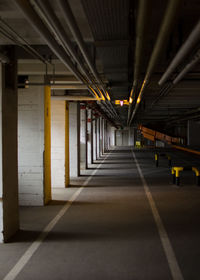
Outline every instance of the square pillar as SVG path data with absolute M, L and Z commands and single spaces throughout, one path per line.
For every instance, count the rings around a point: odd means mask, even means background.
M 96 121 L 96 158 L 97 160 L 100 156 L 100 119 L 99 117 Z
M 5 65 L 0 64 L 0 242 L 6 242 L 10 237 L 16 233 L 19 228 L 19 221 L 18 198 L 18 166 L 17 137 L 17 69 L 17 64 L 16 60 L 14 56 L 14 51 L 11 49 L 10 51 L 12 63 Z
M 93 119 L 92 123 L 93 129 L 93 161 L 97 159 L 96 148 L 97 142 L 96 144 L 97 136 L 96 138 L 97 128 L 97 119 L 95 119 L 97 118 Z
M 70 168 L 69 166 L 70 172 L 70 178 L 77 177 L 80 175 L 80 108 L 79 103 L 75 102 L 69 102 L 69 156 Z
M 91 109 L 87 109 L 87 157 L 88 165 L 91 164 L 92 164 L 92 160 L 93 156 L 92 157 L 93 152 L 92 137 L 92 111 Z
M 28 88 L 18 89 L 18 155 L 19 177 L 19 199 L 20 205 L 42 206 L 50 200 L 51 200 L 51 151 L 50 153 L 51 145 L 51 103 L 50 105 L 51 90 L 49 87 L 37 86 L 31 86 Z M 44 76 L 29 76 L 29 82 L 44 82 Z
M 87 161 L 86 159 L 87 155 L 86 140 L 87 136 L 86 123 L 87 117 L 86 110 L 86 106 L 84 105 L 80 105 L 80 168 L 81 170 L 85 170 L 87 166 Z
M 66 105 L 64 100 L 53 100 L 52 98 L 51 103 L 51 143 L 51 173 L 52 187 L 55 188 L 64 188 L 65 186 L 65 113 Z

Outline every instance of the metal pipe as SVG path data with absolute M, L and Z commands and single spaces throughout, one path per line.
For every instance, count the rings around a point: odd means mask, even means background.
M 58 3 L 60 4 L 60 8 L 64 16 L 64 18 L 69 27 L 72 34 L 76 41 L 85 60 L 88 65 L 90 70 L 94 76 L 97 82 L 100 84 L 103 91 L 104 98 L 106 99 L 106 91 L 102 82 L 98 75 L 97 71 L 94 66 L 92 62 L 91 58 L 88 53 L 86 48 L 85 43 L 83 39 L 80 31 L 78 27 L 75 19 L 69 4 L 67 0 L 59 0 Z M 116 112 L 114 108 L 110 102 L 109 101 L 109 105 L 105 103 L 107 105 L 104 105 L 110 108 L 108 109 L 112 112 L 110 113 L 113 114 L 117 117 L 119 117 Z
M 175 85 L 190 71 L 200 60 L 200 49 L 199 49 L 188 64 L 186 64 L 186 66 L 184 68 L 173 81 L 174 86 Z
M 181 62 L 186 56 L 195 46 L 200 40 L 200 19 L 194 28 L 185 42 L 179 50 L 174 58 L 161 78 L 158 83 L 159 85 L 163 85 L 167 80 L 171 74 L 172 74 L 175 69 Z
M 142 54 L 142 52 L 144 44 L 144 36 L 146 24 L 148 18 L 147 15 L 149 3 L 149 1 L 144 0 L 140 0 L 139 3 L 139 9 L 136 27 L 136 40 L 135 55 L 134 72 L 134 76 L 133 85 L 131 90 L 130 97 L 133 101 L 133 94 L 135 94 L 137 88 L 139 76 L 140 74 L 140 69 Z M 132 102 L 128 109 L 128 119 L 127 123 L 128 125 L 130 120 L 131 114 L 131 110 L 133 106 L 133 104 Z
M 69 4 L 67 0 L 59 0 L 58 2 L 60 5 L 61 10 L 64 16 L 64 19 L 67 23 L 74 38 L 75 38 L 78 45 L 84 58 L 88 65 L 95 78 L 98 83 L 102 83 L 103 82 L 99 79 L 98 74 L 96 70 L 88 53 L 84 42 L 80 31 L 76 23 L 76 21 L 73 14 Z
M 55 29 L 57 35 L 63 44 L 63 45 L 67 47 L 68 51 L 69 51 L 73 58 L 78 64 L 82 71 L 85 75 L 89 81 L 89 83 L 93 83 L 94 85 L 97 89 L 98 91 L 98 88 L 95 84 L 93 80 L 89 75 L 88 71 L 80 61 L 77 54 L 74 49 L 73 45 L 67 35 L 64 29 L 57 18 L 53 10 L 47 1 L 41 0 L 43 1 L 38 2 L 40 8 L 42 8 L 43 12 L 47 18 L 46 19 L 47 21 L 51 23 L 53 29 Z M 106 106 L 107 106 L 107 104 L 103 104 Z M 85 82 L 88 84 L 88 81 Z
M 34 10 L 31 5 L 28 1 L 19 0 L 15 0 L 16 5 L 17 5 L 31 24 L 36 31 L 41 35 L 48 45 L 56 55 L 63 63 L 77 78 L 77 79 L 82 80 L 82 76 L 81 75 L 70 59 L 66 54 L 64 50 L 58 44 L 54 38 L 49 30 L 48 30 L 43 22 Z
M 153 49 L 147 69 L 144 80 L 141 87 L 138 98 L 137 99 L 136 105 L 131 116 L 131 118 L 130 123 L 131 123 L 136 113 L 140 103 L 146 87 L 154 70 L 155 66 L 157 63 L 161 53 L 162 52 L 165 45 L 171 30 L 173 26 L 174 21 L 176 17 L 177 10 L 181 2 L 181 0 L 170 0 L 168 4 L 162 24 L 157 38 L 156 43 Z
M 5 36 L 10 39 L 10 40 L 18 45 L 24 49 L 34 57 L 40 60 L 45 64 L 50 64 L 48 65 L 54 66 L 53 64 L 48 61 L 37 52 L 24 38 L 20 35 L 6 22 L 0 17 L 0 21 L 9 31 L 9 32 L 4 28 L 1 26 L 0 28 L 2 29 L 1 31 L 4 35 Z M 14 33 L 15 39 L 13 36 Z M 11 32 L 12 34 L 9 33 Z M 3 29 L 3 33 L 2 31 Z
M 42 0 L 37 2 L 37 5 L 39 5 L 39 8 L 42 9 L 42 10 L 49 25 L 53 28 L 56 35 L 59 39 L 63 45 L 65 47 L 66 47 L 72 57 L 76 63 L 77 63 L 81 70 L 84 75 L 86 76 L 90 83 L 92 83 L 87 70 L 83 64 L 80 60 L 80 59 L 74 48 L 73 44 L 70 40 L 65 30 L 55 14 L 48 0 Z
M 76 96 L 60 95 L 54 95 L 50 97 L 52 98 L 50 99 L 57 100 L 61 100 L 76 101 L 95 101 L 99 100 L 97 98 L 93 98 L 88 96 Z

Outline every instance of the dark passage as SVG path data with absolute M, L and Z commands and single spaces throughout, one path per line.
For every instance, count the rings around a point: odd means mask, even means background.
M 16 280 L 49 279 L 68 279 L 72 280 L 87 279 L 110 280 L 114 279 L 127 280 L 157 280 L 168 280 L 172 278 L 168 263 L 144 188 L 134 161 L 131 150 L 127 148 L 119 149 L 119 148 L 111 151 L 97 171 L 65 214 L 59 221 L 50 233 L 18 275 Z M 171 184 L 170 172 L 164 159 L 160 164 L 160 168 L 156 168 L 154 164 L 154 157 L 152 151 L 135 150 L 135 155 L 152 194 L 176 257 L 177 262 L 185 280 L 199 279 L 200 243 L 200 226 L 199 222 L 200 208 L 200 190 L 195 184 L 192 175 L 186 175 L 180 188 Z M 0 244 L 0 278 L 3 279 L 43 229 L 54 217 L 67 201 L 83 183 L 87 176 L 82 176 L 75 182 L 72 188 L 55 190 L 54 201 L 46 207 L 21 207 L 21 230 L 10 244 Z M 84 174 L 89 176 L 100 161 L 94 164 Z M 187 154 L 178 154 L 183 157 L 187 161 Z

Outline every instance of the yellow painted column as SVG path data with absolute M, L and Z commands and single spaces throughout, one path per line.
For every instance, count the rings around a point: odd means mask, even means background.
M 52 199 L 51 192 L 51 89 L 49 86 L 45 86 L 44 95 L 44 143 L 44 203 L 46 204 Z
M 69 106 L 67 101 L 65 101 L 65 187 L 68 187 L 69 185 Z

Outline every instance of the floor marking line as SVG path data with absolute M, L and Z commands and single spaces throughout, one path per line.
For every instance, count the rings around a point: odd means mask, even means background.
M 18 261 L 15 265 L 2 280 L 14 280 L 28 262 L 33 255 L 45 239 L 50 232 L 54 227 L 67 211 L 79 195 L 84 188 L 90 181 L 96 173 L 101 166 L 104 161 L 106 160 L 110 153 L 109 152 L 106 156 L 92 173 L 82 185 L 71 197 L 62 208 L 58 213 L 43 230 L 35 241 L 30 245 L 26 251 Z
M 184 280 L 182 273 L 179 266 L 173 249 L 166 230 L 163 223 L 153 198 L 148 185 L 145 179 L 137 159 L 132 149 L 132 151 L 133 157 L 143 185 L 152 213 L 158 230 L 162 245 L 166 256 L 173 280 Z

